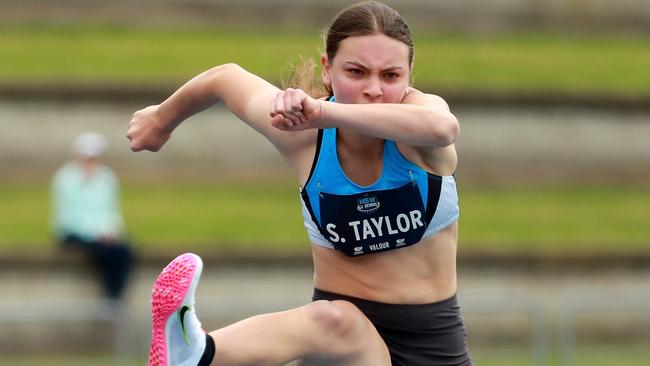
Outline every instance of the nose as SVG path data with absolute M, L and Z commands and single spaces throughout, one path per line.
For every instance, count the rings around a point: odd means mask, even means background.
M 381 97 L 383 93 L 380 81 L 376 78 L 370 78 L 367 83 L 363 91 L 364 97 L 370 100 L 370 101 L 374 101 Z

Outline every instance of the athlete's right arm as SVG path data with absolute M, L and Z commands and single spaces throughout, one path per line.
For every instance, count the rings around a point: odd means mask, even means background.
M 279 89 L 261 78 L 247 71 L 235 64 L 226 64 L 214 67 L 196 76 L 181 87 L 161 104 L 147 107 L 134 113 L 129 125 L 127 136 L 131 142 L 131 150 L 136 151 L 146 150 L 158 151 L 170 137 L 173 130 L 187 118 L 221 101 L 238 117 L 263 135 L 275 145 L 293 167 L 299 170 L 299 166 L 305 166 L 303 160 L 311 156 L 307 151 L 309 146 L 315 143 L 316 130 L 301 132 L 297 134 L 276 129 L 270 124 L 269 106 Z

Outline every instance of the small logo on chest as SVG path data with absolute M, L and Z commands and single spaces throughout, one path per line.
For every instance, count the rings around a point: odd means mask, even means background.
M 376 196 L 370 196 L 372 197 L 367 197 L 359 198 L 357 201 L 357 209 L 359 212 L 366 213 L 370 213 L 375 211 L 380 208 L 380 203 Z

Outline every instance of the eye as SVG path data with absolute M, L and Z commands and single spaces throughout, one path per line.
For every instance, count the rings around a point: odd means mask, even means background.
M 348 72 L 353 75 L 355 76 L 359 76 L 363 75 L 363 70 L 354 68 L 350 69 L 348 69 Z
M 399 77 L 399 74 L 394 72 L 389 72 L 384 74 L 385 78 L 390 79 L 395 79 Z

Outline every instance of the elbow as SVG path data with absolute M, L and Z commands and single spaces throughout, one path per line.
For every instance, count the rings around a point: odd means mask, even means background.
M 444 136 L 445 142 L 443 146 L 447 146 L 455 143 L 458 137 L 460 132 L 460 128 L 458 120 L 451 112 L 446 112 L 447 115 L 445 123 L 445 130 L 443 134 Z
M 428 130 L 425 136 L 427 136 L 427 141 L 426 145 L 434 147 L 443 147 L 451 145 L 457 140 L 460 130 L 459 123 L 456 117 L 451 112 L 445 111 L 438 111 L 434 110 L 432 111 L 428 111 L 428 115 L 426 121 L 426 125 L 429 126 Z
M 239 73 L 244 72 L 244 69 L 234 63 L 228 63 L 212 67 L 196 77 L 193 84 L 194 85 L 193 89 L 198 97 L 196 98 L 201 98 L 201 96 L 209 96 L 215 100 L 212 101 L 223 100 L 224 96 L 224 88 L 222 87 L 227 81 L 237 77 Z
M 238 64 L 234 63 L 227 63 L 221 65 L 215 66 L 209 69 L 203 73 L 207 78 L 211 79 L 220 77 L 225 74 L 235 71 L 242 70 L 242 69 Z

